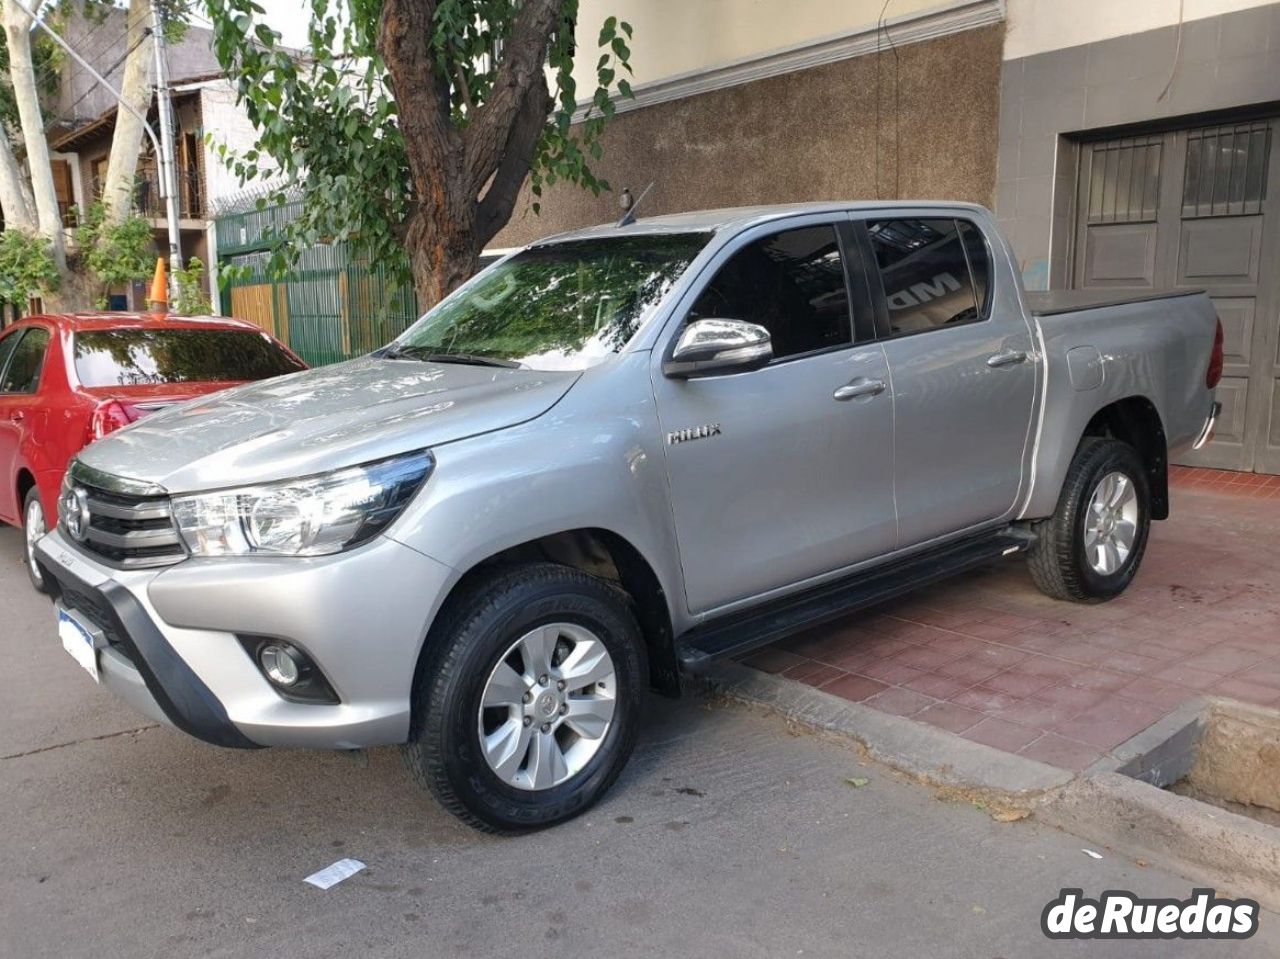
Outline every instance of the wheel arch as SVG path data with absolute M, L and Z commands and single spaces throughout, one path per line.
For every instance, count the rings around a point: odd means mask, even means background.
M 1087 437 L 1107 437 L 1120 440 L 1132 446 L 1138 453 L 1143 462 L 1149 486 L 1152 519 L 1163 520 L 1169 516 L 1168 456 L 1167 439 L 1163 423 L 1158 410 L 1148 398 L 1141 396 L 1131 396 L 1107 404 L 1095 412 L 1085 427 L 1081 440 Z
M 674 632 L 667 595 L 652 565 L 638 548 L 620 534 L 600 527 L 584 527 L 550 533 L 502 549 L 475 563 L 457 578 L 441 603 L 419 657 L 420 669 L 432 644 L 431 630 L 448 619 L 451 606 L 458 602 L 478 583 L 499 569 L 534 562 L 554 562 L 612 582 L 629 596 L 646 646 L 651 686 L 663 695 L 678 696 L 680 692 L 679 670 L 674 648 Z
M 15 506 L 19 527 L 25 523 L 25 499 L 31 489 L 37 487 L 36 476 L 24 466 L 17 471 L 15 482 L 16 499 Z

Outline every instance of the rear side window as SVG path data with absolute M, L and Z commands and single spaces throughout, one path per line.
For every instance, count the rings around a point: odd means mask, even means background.
M 21 337 L 13 351 L 0 383 L 0 393 L 31 394 L 37 390 L 50 336 L 49 332 L 42 328 L 29 328 Z
M 10 356 L 16 347 L 24 332 L 21 328 L 12 332 L 0 339 L 0 375 L 2 375 Z
M 963 221 L 940 219 L 871 220 L 867 226 L 884 290 L 891 336 L 915 333 L 976 321 L 985 315 L 986 299 L 989 295 L 989 261 L 985 243 L 975 227 Z M 970 264 L 973 257 L 979 258 L 973 270 Z
M 194 382 L 235 382 L 259 380 L 297 371 L 305 367 L 263 334 L 249 331 L 186 329 L 134 329 L 81 331 L 75 335 L 73 352 L 77 377 L 82 385 L 88 387 L 155 385 Z

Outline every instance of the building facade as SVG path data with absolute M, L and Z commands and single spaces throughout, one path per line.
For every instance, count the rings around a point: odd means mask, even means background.
M 1225 330 L 1226 370 L 1217 394 L 1225 406 L 1215 441 L 1185 463 L 1280 474 L 1280 159 L 1274 146 L 1280 115 L 1280 4 L 1232 0 L 1143 0 L 1122 4 L 1101 0 L 1009 0 L 1002 75 L 995 209 L 1018 254 L 1029 288 L 1108 288 L 1127 291 L 1205 287 L 1213 298 Z
M 579 19 L 585 36 L 610 14 L 633 24 L 633 100 L 621 100 L 604 137 L 605 152 L 596 169 L 616 190 L 598 197 L 569 186 L 549 189 L 536 216 L 527 195 L 494 246 L 514 246 L 549 233 L 619 217 L 617 191 L 626 186 L 636 197 L 652 182 L 641 212 L 652 214 L 688 209 L 816 199 L 933 196 L 992 203 L 995 181 L 996 132 L 1004 27 L 1000 0 L 890 0 L 808 0 L 801 4 L 772 0 L 582 0 Z M 594 89 L 594 50 L 583 44 L 578 90 Z

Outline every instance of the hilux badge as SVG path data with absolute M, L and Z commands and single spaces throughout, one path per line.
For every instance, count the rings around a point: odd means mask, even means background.
M 715 423 L 666 433 L 667 444 L 674 445 L 694 440 L 712 437 L 721 435 L 721 424 Z

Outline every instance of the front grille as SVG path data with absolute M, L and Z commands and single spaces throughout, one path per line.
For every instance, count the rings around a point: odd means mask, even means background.
M 133 496 L 86 486 L 89 522 L 79 546 L 120 568 L 142 568 L 170 565 L 185 559 L 186 553 L 173 520 L 169 499 L 165 496 Z

